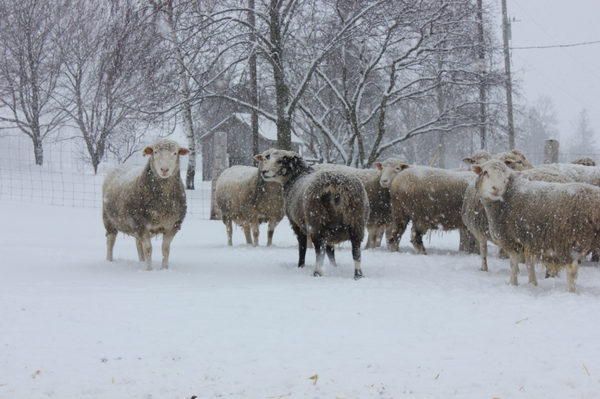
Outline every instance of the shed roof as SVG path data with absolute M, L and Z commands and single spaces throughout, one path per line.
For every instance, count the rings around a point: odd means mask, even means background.
M 258 118 L 259 128 L 259 134 L 265 139 L 277 142 L 277 128 L 276 123 L 259 114 Z M 246 125 L 251 129 L 251 114 L 247 113 L 233 113 L 222 121 L 209 130 L 209 131 L 200 137 L 200 141 L 219 129 L 218 128 L 232 118 L 235 118 Z M 291 142 L 302 144 L 302 140 L 292 133 L 291 138 Z

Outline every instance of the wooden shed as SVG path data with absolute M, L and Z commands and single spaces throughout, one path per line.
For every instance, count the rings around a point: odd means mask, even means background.
M 252 144 L 251 115 L 244 113 L 234 113 L 213 127 L 206 133 L 200 137 L 199 141 L 202 149 L 202 179 L 209 182 L 212 178 L 212 174 L 214 154 L 214 132 L 225 132 L 227 135 L 227 144 L 228 166 L 239 165 L 245 165 L 249 166 L 253 165 L 253 160 Z M 262 116 L 259 116 L 259 153 L 271 148 L 277 148 L 277 131 L 276 124 Z M 292 150 L 300 154 L 302 141 L 292 133 Z

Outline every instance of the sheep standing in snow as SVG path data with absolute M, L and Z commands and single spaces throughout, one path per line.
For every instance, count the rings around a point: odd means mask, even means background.
M 494 241 L 509 253 L 511 269 L 510 283 L 517 286 L 518 260 L 526 255 L 567 269 L 567 290 L 575 293 L 578 263 L 582 257 L 599 246 L 600 220 L 600 188 L 580 183 L 553 183 L 533 181 L 517 178 L 519 173 L 508 168 L 503 161 L 492 159 L 484 164 L 471 166 L 477 175 L 476 189 L 480 196 L 488 219 L 490 233 Z
M 483 205 L 477 193 L 474 180 L 467 188 L 465 192 L 465 197 L 461 213 L 463 222 L 471 233 L 474 235 L 479 245 L 479 251 L 482 261 L 481 271 L 488 271 L 487 260 L 487 243 L 492 240 L 489 233 L 489 228 Z M 494 155 L 494 156 L 485 151 L 479 150 L 472 157 L 463 159 L 466 165 L 483 164 L 492 158 L 501 160 L 510 168 L 517 171 L 532 170 L 533 166 L 527 161 L 525 156 L 520 150 L 514 150 Z M 555 177 L 553 173 L 544 174 L 540 175 L 536 172 L 527 172 L 526 176 L 529 180 L 552 181 L 561 182 L 561 179 L 569 180 L 566 176 L 562 175 Z
M 364 186 L 368 197 L 370 210 L 369 214 L 369 218 L 366 225 L 368 236 L 365 249 L 375 248 L 380 247 L 384 231 L 389 238 L 392 234 L 391 209 L 389 189 L 382 187 L 379 183 L 381 173 L 381 169 L 358 169 L 342 165 L 324 164 L 313 165 L 314 170 L 341 170 L 353 173 L 360 179 Z M 375 162 L 375 167 L 379 164 Z
M 326 251 L 330 260 L 334 261 L 333 245 L 346 240 L 351 240 L 355 270 L 354 278 L 359 279 L 363 276 L 361 268 L 361 243 L 364 236 L 365 225 L 369 217 L 369 204 L 366 191 L 361 181 L 355 174 L 340 170 L 326 170 L 316 171 L 311 167 L 307 166 L 304 160 L 294 152 L 270 149 L 254 157 L 260 162 L 259 167 L 262 176 L 266 181 L 279 183 L 283 186 L 285 211 L 299 244 L 299 258 L 298 267 L 304 267 L 308 237 L 312 240 L 316 254 L 315 277 L 323 274 L 321 269 Z
M 147 270 L 152 270 L 151 253 L 152 255 L 151 237 L 159 234 L 163 234 L 162 249 L 162 269 L 167 269 L 171 242 L 180 228 L 186 214 L 186 197 L 185 190 L 180 174 L 180 155 L 187 155 L 190 151 L 171 140 L 161 139 L 144 149 L 144 156 L 149 155 L 149 161 L 144 165 L 119 165 L 108 173 L 103 183 L 103 219 L 106 230 L 107 242 L 107 261 L 113 261 L 113 250 L 117 234 L 119 232 L 135 237 L 139 260 L 146 262 Z
M 476 238 L 479 245 L 481 260 L 481 271 L 488 271 L 487 258 L 487 245 L 488 241 L 494 242 L 490 234 L 488 222 L 484 207 L 475 186 L 476 180 L 469 184 L 465 193 L 465 198 L 462 210 L 462 217 L 463 221 L 467 227 Z M 568 183 L 574 181 L 561 173 L 550 171 L 541 171 L 534 168 L 525 170 L 521 173 L 520 178 L 526 179 L 532 181 L 541 181 L 559 183 Z M 535 284 L 535 274 L 532 275 L 532 264 L 528 263 L 528 267 L 530 270 L 530 282 Z M 510 167 L 516 163 L 505 162 Z
M 243 227 L 247 243 L 258 247 L 259 225 L 268 221 L 268 230 L 267 247 L 272 244 L 274 230 L 284 216 L 282 187 L 279 183 L 267 182 L 261 178 L 258 168 L 238 165 L 229 168 L 222 172 L 217 181 L 215 197 L 222 214 L 222 220 L 227 230 L 228 245 L 232 246 L 232 222 Z
M 380 183 L 384 187 L 390 187 L 390 192 L 393 218 L 395 229 L 390 245 L 397 248 L 398 242 L 410 221 L 412 221 L 411 242 L 418 254 L 427 254 L 423 244 L 423 236 L 428 230 L 439 229 L 443 230 L 466 229 L 462 221 L 461 212 L 465 191 L 470 181 L 475 180 L 467 173 L 421 166 L 411 167 L 399 160 L 389 159 L 381 164 L 383 168 Z

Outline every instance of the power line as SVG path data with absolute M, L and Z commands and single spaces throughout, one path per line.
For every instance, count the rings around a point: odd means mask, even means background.
M 511 47 L 511 50 L 532 49 L 540 49 L 555 48 L 572 47 L 579 46 L 596 44 L 600 43 L 600 39 L 599 41 L 586 42 L 570 44 L 558 45 L 542 46 L 520 47 Z

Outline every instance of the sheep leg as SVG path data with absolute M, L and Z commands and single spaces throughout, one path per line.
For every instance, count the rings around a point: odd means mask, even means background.
M 567 276 L 567 291 L 572 293 L 576 293 L 576 282 L 578 275 L 578 269 L 579 261 L 575 260 L 566 266 Z
M 279 221 L 273 218 L 271 218 L 268 223 L 268 227 L 267 236 L 268 237 L 267 246 L 271 246 L 273 237 L 274 231 L 279 222 Z
M 303 268 L 305 265 L 305 259 L 307 247 L 307 235 L 304 234 L 298 227 L 299 226 L 292 226 L 292 228 L 297 238 L 299 246 L 298 245 L 299 251 L 299 255 L 298 268 Z
M 316 239 L 318 240 L 313 239 L 313 245 L 315 250 L 316 256 L 316 260 L 315 269 L 313 275 L 317 277 L 323 276 L 322 267 L 325 255 L 325 249 L 326 245 L 322 239 Z
M 386 240 L 390 240 L 394 233 L 393 224 L 389 223 L 387 224 L 386 224 L 384 228 L 385 232 Z M 390 250 L 391 251 L 390 245 L 388 243 L 387 247 L 389 251 Z
M 106 234 L 107 240 L 107 256 L 106 260 L 112 262 L 113 260 L 113 251 L 116 240 L 117 232 L 108 232 L 108 230 Z
M 325 251 L 331 265 L 335 267 L 337 267 L 337 264 L 335 258 L 335 253 L 334 246 L 332 245 L 325 245 Z
M 510 265 L 511 269 L 510 284 L 516 286 L 518 286 L 518 278 L 519 268 L 518 266 L 520 258 L 519 254 L 510 253 Z
M 228 246 L 232 246 L 232 235 L 233 231 L 232 224 L 232 220 L 224 216 L 223 216 L 222 220 L 225 225 L 227 234 L 227 244 Z
M 401 218 L 395 218 L 394 226 L 391 230 L 391 235 L 386 237 L 388 240 L 388 249 L 392 252 L 397 252 L 399 249 L 399 244 L 400 240 L 406 229 L 410 220 L 411 219 L 403 217 Z
M 251 245 L 253 245 L 251 234 L 251 227 L 249 223 L 247 222 L 242 225 L 246 240 L 246 244 Z
M 145 260 L 144 253 L 141 241 L 137 238 L 136 239 L 136 247 L 138 254 L 138 258 L 140 262 L 146 261 Z
M 251 223 L 251 227 L 253 238 L 253 246 L 255 247 L 259 245 L 259 225 L 260 225 L 258 221 L 254 221 Z
M 350 238 L 352 246 L 352 254 L 355 268 L 354 273 L 354 280 L 358 280 L 364 277 L 361 269 L 361 240 L 358 239 L 357 235 L 353 234 Z
M 423 238 L 422 240 L 423 234 L 427 231 L 422 231 L 418 228 L 413 225 L 412 229 L 411 230 L 411 242 L 413 245 L 418 254 L 426 255 L 427 254 L 423 244 Z
M 533 283 L 536 287 L 538 284 L 535 272 L 535 265 L 534 258 L 531 256 L 527 256 L 526 259 L 526 266 L 528 271 L 529 279 L 529 283 Z
M 367 226 L 368 237 L 367 242 L 365 246 L 365 249 L 375 248 L 375 243 L 376 239 L 375 237 L 377 228 L 373 226 L 369 226 L 368 228 Z
M 372 248 L 377 248 L 381 246 L 381 244 L 383 237 L 384 233 L 386 230 L 386 225 L 382 225 L 377 227 L 375 235 L 375 240 L 374 247 Z
M 171 230 L 164 234 L 163 233 L 162 250 L 162 260 L 161 269 L 168 269 L 168 263 L 170 252 L 170 245 L 177 231 L 176 229 L 171 229 Z
M 480 238 L 479 240 L 478 238 L 480 251 L 481 259 L 482 263 L 481 264 L 481 271 L 488 271 L 487 257 L 488 249 L 487 240 L 482 238 Z
M 141 243 L 142 247 L 147 270 L 150 271 L 152 270 L 152 262 L 151 258 L 152 252 L 152 247 L 151 240 L 148 234 L 147 233 L 143 235 L 139 238 L 139 239 Z

